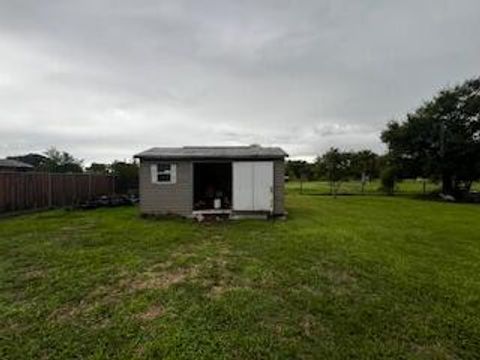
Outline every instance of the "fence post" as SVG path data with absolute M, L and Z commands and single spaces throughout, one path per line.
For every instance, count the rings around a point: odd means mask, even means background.
M 77 181 L 77 177 L 76 175 L 72 173 L 71 175 L 72 179 L 73 189 L 73 194 L 72 205 L 76 205 L 78 201 L 78 196 Z
M 92 198 L 92 175 L 90 172 L 88 175 L 88 199 L 91 200 Z
M 53 194 L 52 179 L 52 175 L 49 171 L 48 176 L 48 207 L 51 208 L 52 208 L 53 202 Z

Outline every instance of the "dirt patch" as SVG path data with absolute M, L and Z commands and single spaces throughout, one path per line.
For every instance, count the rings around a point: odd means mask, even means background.
M 148 272 L 156 272 L 165 271 L 165 270 L 170 268 L 174 265 L 172 261 L 171 260 L 167 260 L 167 261 L 155 264 L 148 268 Z
M 301 325 L 300 323 L 302 329 L 305 336 L 310 337 L 311 337 L 315 327 L 315 320 L 313 316 L 309 315 L 302 317 Z
M 70 304 L 64 305 L 56 309 L 49 315 L 48 319 L 62 324 L 71 323 L 79 321 L 83 322 L 87 322 L 89 327 L 97 329 L 105 328 L 110 325 L 110 318 L 99 314 L 92 316 L 96 309 L 99 304 L 98 302 L 92 302 L 83 301 L 78 304 Z
M 195 249 L 188 248 L 180 251 L 177 251 L 171 254 L 169 262 L 175 262 L 175 263 L 188 261 L 188 260 L 196 258 L 198 255 L 195 251 Z
M 421 345 L 415 346 L 413 350 L 417 355 L 421 359 L 452 359 L 456 358 L 449 350 L 445 349 L 442 345 L 438 344 L 432 344 L 428 345 Z
M 332 293 L 337 296 L 341 296 L 350 294 L 354 290 L 357 285 L 357 279 L 354 273 L 345 269 L 336 267 L 326 266 L 317 270 L 318 275 L 321 281 L 323 280 L 329 287 Z
M 216 286 L 212 286 L 209 293 L 209 296 L 214 298 L 222 296 L 225 292 L 229 290 L 229 288 L 223 285 L 214 285 Z
M 195 277 L 197 273 L 197 267 L 192 267 L 188 268 L 181 268 L 168 271 L 156 272 L 150 272 L 152 271 L 141 273 L 139 276 L 132 280 L 128 280 L 120 284 L 121 287 L 128 287 L 135 290 L 154 289 L 165 289 L 175 284 L 181 283 L 189 278 Z
M 69 304 L 63 305 L 56 309 L 49 315 L 48 319 L 53 320 L 59 322 L 68 322 L 80 315 L 86 308 L 84 301 L 79 304 L 75 305 Z
M 60 322 L 68 321 L 84 316 L 99 306 L 114 306 L 122 301 L 125 296 L 143 290 L 163 290 L 175 285 L 190 281 L 199 282 L 208 289 L 208 296 L 217 297 L 237 288 L 231 285 L 232 277 L 227 268 L 229 251 L 227 246 L 219 246 L 216 250 L 216 255 L 210 256 L 200 256 L 201 248 L 197 245 L 185 247 L 174 253 L 166 260 L 152 265 L 145 271 L 136 273 L 122 272 L 115 277 L 119 279 L 108 284 L 100 285 L 90 291 L 79 304 L 62 306 L 51 313 L 49 317 Z M 145 320 L 152 319 L 162 315 L 164 309 L 160 306 L 156 306 L 139 315 L 138 319 Z M 39 272 L 30 276 L 41 276 Z M 201 246 L 211 246 L 207 243 Z
M 92 290 L 86 297 L 90 302 L 97 301 L 104 304 L 109 303 L 113 304 L 119 301 L 126 294 L 132 293 L 136 291 L 148 289 L 166 289 L 175 284 L 183 282 L 195 277 L 199 271 L 197 266 L 173 268 L 172 262 L 168 261 L 152 265 L 148 270 L 135 274 L 129 273 L 125 273 L 119 276 L 119 280 L 112 284 L 106 285 L 101 285 Z
M 111 307 L 115 306 L 122 301 L 123 297 L 130 291 L 126 289 L 120 288 L 114 286 L 109 287 L 100 287 L 96 289 L 87 296 L 86 299 L 90 303 L 92 307 L 99 306 L 106 306 Z
M 152 306 L 146 310 L 146 311 L 136 315 L 135 318 L 142 321 L 150 321 L 162 316 L 165 312 L 165 310 L 163 306 L 157 304 L 157 305 Z
M 136 289 L 162 289 L 178 283 L 191 280 L 201 284 L 201 286 L 208 289 L 208 296 L 217 297 L 234 288 L 230 285 L 232 276 L 228 269 L 229 257 L 231 253 L 229 246 L 222 242 L 223 237 L 219 235 L 213 235 L 211 240 L 198 243 L 194 243 L 181 246 L 172 253 L 167 261 L 151 266 L 149 270 L 133 281 L 131 285 Z
M 272 328 L 272 332 L 276 335 L 282 337 L 283 337 L 286 330 L 284 324 L 278 322 L 274 324 L 273 324 Z
M 22 277 L 26 280 L 34 280 L 44 278 L 46 277 L 46 270 L 38 269 L 31 269 L 24 273 Z
M 331 282 L 336 285 L 346 285 L 353 284 L 356 280 L 355 275 L 350 272 L 346 270 L 342 269 L 332 268 L 322 269 L 323 276 L 325 277 Z
M 230 292 L 238 290 L 251 289 L 252 285 L 250 281 L 241 278 L 228 268 L 229 263 L 227 259 L 220 255 L 216 258 L 208 258 L 202 268 L 202 275 L 200 279 L 203 286 L 208 289 L 207 297 L 215 299 L 225 295 Z
M 235 288 L 222 279 L 220 281 L 214 282 L 207 282 L 207 287 L 209 287 L 209 291 L 207 295 L 208 297 L 213 298 L 218 298 L 222 296 L 226 293 L 234 289 Z
M 215 285 L 211 287 L 207 296 L 212 299 L 217 299 L 222 297 L 231 292 L 239 290 L 247 290 L 252 288 L 245 286 L 234 286 L 226 284 L 218 284 L 220 285 Z

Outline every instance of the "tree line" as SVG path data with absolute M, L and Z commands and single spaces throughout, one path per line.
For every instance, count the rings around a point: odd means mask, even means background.
M 286 167 L 287 176 L 294 179 L 317 180 L 329 180 L 333 189 L 344 180 L 366 180 L 381 177 L 383 188 L 388 192 L 392 192 L 397 180 L 419 177 L 442 183 L 442 193 L 459 198 L 468 196 L 473 182 L 480 180 L 480 76 L 455 86 L 443 89 L 431 99 L 425 102 L 416 110 L 407 114 L 403 119 L 390 121 L 381 134 L 381 139 L 387 146 L 388 152 L 382 156 L 368 150 L 358 151 L 342 151 L 337 148 L 331 148 L 312 163 L 304 161 L 288 161 Z
M 289 179 L 305 181 L 320 180 L 329 182 L 332 194 L 336 194 L 342 183 L 346 181 L 360 181 L 363 188 L 368 181 L 379 178 L 387 160 L 386 155 L 379 155 L 369 150 L 353 151 L 343 151 L 337 148 L 332 147 L 322 155 L 318 156 L 315 161 L 311 163 L 301 160 L 289 160 L 286 164 L 286 173 Z
M 343 151 L 337 148 L 330 148 L 327 152 L 317 157 L 313 164 L 303 160 L 288 160 L 286 164 L 286 173 L 289 178 L 299 180 L 329 180 L 333 178 L 348 180 L 358 180 L 372 178 L 370 179 L 378 178 L 382 164 L 385 160 L 385 156 L 381 156 L 369 150 L 355 151 Z

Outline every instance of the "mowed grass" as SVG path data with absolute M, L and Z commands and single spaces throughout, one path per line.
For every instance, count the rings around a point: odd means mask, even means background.
M 441 191 L 441 184 L 437 182 L 427 181 L 425 183 L 425 188 L 422 180 L 406 179 L 396 183 L 395 188 L 395 193 L 398 195 L 418 195 Z M 331 194 L 331 187 L 329 181 L 310 181 L 301 183 L 298 181 L 291 181 L 286 183 L 287 189 L 291 192 L 313 195 L 326 195 Z M 382 194 L 381 185 L 380 180 L 376 179 L 366 183 L 362 190 L 361 181 L 342 181 L 337 191 L 338 194 L 368 194 L 366 195 Z M 480 191 L 480 183 L 477 182 L 472 185 L 472 191 Z
M 237 358 L 326 358 L 330 359 L 363 358 L 472 359 L 480 355 L 480 206 L 449 204 L 396 197 L 366 196 L 331 198 L 290 193 L 287 198 L 288 221 L 242 221 L 200 225 L 188 220 L 169 219 L 157 220 L 140 218 L 136 208 L 103 209 L 92 211 L 54 211 L 0 220 L 0 355 L 1 359 L 132 358 Z

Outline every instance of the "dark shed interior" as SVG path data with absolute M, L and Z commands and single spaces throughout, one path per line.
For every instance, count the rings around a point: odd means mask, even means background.
M 194 210 L 206 210 L 215 209 L 215 199 L 218 207 L 217 209 L 231 209 L 232 205 L 232 162 L 199 162 L 193 164 L 194 178 L 194 199 L 193 206 Z

